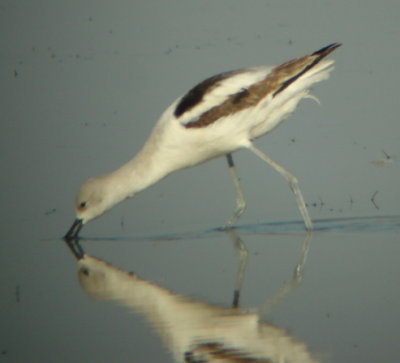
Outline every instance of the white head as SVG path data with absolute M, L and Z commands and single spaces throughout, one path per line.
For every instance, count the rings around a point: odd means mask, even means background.
M 134 195 L 126 188 L 125 181 L 115 177 L 114 173 L 111 173 L 86 180 L 81 186 L 77 194 L 75 204 L 76 218 L 82 220 L 84 224 L 98 217 L 125 199 Z
M 110 177 L 110 173 L 106 175 L 89 179 L 82 184 L 77 194 L 75 203 L 76 219 L 72 226 L 65 236 L 67 238 L 76 238 L 83 225 L 92 220 L 100 216 L 107 211 L 123 200 L 127 197 L 126 193 L 121 193 L 121 189 L 120 185 L 116 184 L 114 179 Z

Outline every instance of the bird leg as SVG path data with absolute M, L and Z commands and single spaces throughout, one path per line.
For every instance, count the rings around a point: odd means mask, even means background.
M 271 312 L 274 306 L 278 305 L 282 302 L 285 297 L 301 284 L 303 277 L 303 272 L 305 265 L 307 261 L 308 254 L 312 237 L 312 233 L 310 232 L 306 234 L 303 242 L 300 257 L 299 263 L 295 267 L 292 279 L 287 283 L 270 299 L 258 310 L 260 315 L 265 316 Z
M 237 173 L 237 171 L 233 159 L 232 154 L 228 153 L 226 156 L 230 173 L 232 178 L 235 190 L 235 207 L 234 211 L 232 215 L 226 223 L 225 228 L 230 228 L 235 225 L 240 217 L 246 209 L 246 203 Z
M 259 157 L 271 166 L 284 177 L 289 184 L 290 187 L 295 196 L 298 207 L 304 221 L 306 229 L 310 232 L 313 228 L 311 219 L 308 212 L 305 204 L 304 199 L 298 184 L 298 179 L 288 170 L 273 160 L 267 155 L 263 152 L 251 144 L 248 148 L 252 151 Z
M 226 229 L 226 233 L 233 243 L 236 250 L 239 256 L 239 266 L 235 284 L 234 294 L 233 298 L 232 307 L 234 308 L 238 308 L 239 304 L 240 295 L 242 287 L 246 269 L 248 258 L 248 251 L 245 245 L 238 234 L 237 234 L 236 230 L 232 228 Z

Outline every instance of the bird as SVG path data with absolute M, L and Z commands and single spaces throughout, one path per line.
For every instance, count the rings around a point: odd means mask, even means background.
M 234 211 L 226 225 L 227 229 L 234 226 L 246 208 L 245 198 L 240 184 L 232 153 L 240 149 L 250 150 L 272 167 L 285 178 L 293 192 L 307 232 L 312 230 L 312 223 L 297 178 L 287 169 L 276 162 L 253 144 L 254 140 L 266 134 L 275 128 L 294 111 L 301 99 L 306 98 L 317 99 L 309 92 L 313 84 L 328 78 L 335 61 L 323 59 L 340 46 L 340 43 L 332 43 L 310 54 L 283 63 L 277 66 L 264 66 L 245 68 L 220 73 L 204 80 L 176 99 L 164 112 L 154 127 L 143 147 L 134 157 L 115 171 L 89 179 L 82 184 L 77 194 L 75 204 L 76 218 L 64 238 L 77 238 L 83 226 L 125 200 L 156 183 L 175 171 L 195 166 L 219 157 L 226 157 L 235 190 L 236 201 Z
M 78 278 L 81 288 L 95 301 L 113 302 L 141 315 L 158 335 L 176 362 L 195 363 L 277 363 L 281 362 L 294 363 L 317 363 L 321 362 L 317 354 L 312 353 L 306 343 L 293 336 L 286 330 L 267 321 L 259 308 L 236 308 L 220 306 L 191 298 L 176 293 L 150 281 L 142 278 L 137 274 L 123 270 L 105 261 L 82 252 L 78 259 Z

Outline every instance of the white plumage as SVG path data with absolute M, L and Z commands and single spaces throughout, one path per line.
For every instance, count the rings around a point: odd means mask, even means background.
M 308 213 L 296 178 L 287 170 L 275 162 L 252 144 L 252 140 L 269 132 L 293 112 L 300 100 L 305 97 L 311 97 L 308 92 L 312 84 L 328 78 L 333 64 L 333 60 L 321 60 L 341 44 L 334 43 L 311 54 L 282 64 L 276 67 L 255 67 L 227 72 L 208 78 L 174 101 L 163 113 L 141 151 L 130 161 L 115 171 L 86 181 L 81 187 L 76 200 L 76 219 L 65 238 L 77 237 L 82 225 L 99 216 L 117 204 L 152 185 L 174 171 L 197 165 L 214 158 L 226 155 L 236 189 L 236 208 L 227 226 L 233 225 L 245 209 L 245 203 L 231 155 L 233 151 L 243 148 L 249 149 L 273 167 L 285 177 L 295 195 L 299 209 L 308 230 L 312 230 L 312 223 Z
M 243 309 L 221 307 L 192 299 L 177 294 L 151 282 L 142 279 L 137 275 L 121 270 L 106 262 L 85 254 L 78 262 L 78 274 L 80 285 L 89 296 L 95 300 L 112 301 L 135 311 L 144 317 L 151 325 L 173 355 L 176 362 L 195 363 L 316 363 L 321 362 L 311 354 L 306 344 L 295 338 L 282 328 L 261 320 L 259 314 L 247 312 Z

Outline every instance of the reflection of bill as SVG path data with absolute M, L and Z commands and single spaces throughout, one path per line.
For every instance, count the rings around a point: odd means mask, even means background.
M 117 268 L 108 263 L 93 257 L 83 254 L 79 260 L 79 280 L 82 287 L 91 297 L 97 300 L 112 300 L 131 308 L 145 316 L 159 334 L 174 356 L 177 361 L 197 363 L 204 362 L 271 363 L 278 362 L 318 362 L 308 351 L 306 345 L 290 336 L 285 330 L 267 323 L 260 321 L 259 315 L 247 313 L 240 309 L 221 307 L 202 302 L 194 301 L 172 292 L 162 287 L 140 278 L 136 275 Z

